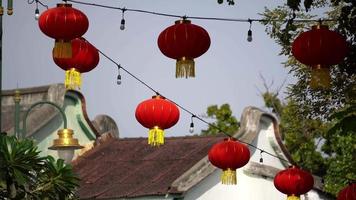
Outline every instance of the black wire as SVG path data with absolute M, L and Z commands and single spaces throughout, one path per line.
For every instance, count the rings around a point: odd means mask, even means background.
M 36 3 L 36 7 L 38 10 L 38 4 L 39 4 L 46 8 L 47 9 L 48 9 L 48 5 L 47 5 L 43 3 L 39 0 L 27 0 L 27 3 L 30 4 Z
M 129 11 L 143 13 L 161 16 L 179 18 L 205 20 L 223 21 L 238 22 L 250 22 L 254 21 L 259 22 L 284 22 L 287 20 L 271 19 L 267 19 L 269 20 L 263 19 L 249 19 L 251 18 L 245 19 L 224 18 L 212 17 L 193 16 L 189 16 L 183 15 L 184 16 L 174 14 L 170 14 L 158 12 L 149 11 L 145 10 L 137 9 L 124 8 L 93 3 L 89 3 L 75 0 L 66 0 L 69 2 L 85 5 L 99 7 L 103 8 Z M 297 22 L 317 22 L 321 20 L 319 19 L 295 19 L 292 21 Z M 322 21 L 338 21 L 335 19 L 322 19 Z
M 164 16 L 171 17 L 182 18 L 182 16 L 169 14 L 164 13 L 160 13 L 156 12 L 143 10 L 137 9 L 122 8 L 118 7 L 110 6 L 99 4 L 83 2 L 74 0 L 68 0 L 68 2 L 71 2 L 79 4 L 93 6 L 105 8 L 112 9 L 120 10 L 123 11 L 123 10 L 128 11 L 144 13 L 148 14 Z
M 192 117 L 196 118 L 202 122 L 216 129 L 220 132 L 229 137 L 234 138 L 231 134 L 226 133 L 226 132 L 217 126 L 213 124 L 208 122 L 195 114 L 179 104 L 171 99 L 170 99 L 165 96 L 161 94 L 156 90 L 143 81 L 133 74 L 123 67 L 118 63 L 111 58 L 99 49 L 92 44 L 98 51 L 98 52 L 110 61 L 115 64 L 118 68 L 123 70 L 124 71 L 132 77 L 144 85 L 156 94 L 162 96 L 167 100 L 171 102 L 183 110 L 191 115 Z M 241 143 L 245 144 L 263 152 L 273 157 L 277 158 L 286 162 L 290 163 L 289 161 L 285 159 L 268 152 L 254 145 L 243 141 L 237 138 L 235 138 L 235 139 Z M 84 38 L 82 39 L 84 39 L 88 42 L 91 43 Z
M 47 9 L 48 9 L 48 5 L 45 4 L 38 0 L 35 1 L 37 2 L 41 5 Z
M 101 54 L 106 58 L 116 65 L 116 66 L 124 71 L 138 81 L 144 85 L 148 88 L 155 93 L 159 95 L 159 92 L 155 90 L 150 86 L 136 76 L 123 67 L 111 58 L 104 53 L 99 49 L 97 48 L 93 45 L 98 51 Z M 89 40 L 88 42 L 90 43 Z
M 149 14 L 163 16 L 178 18 L 183 18 L 184 16 L 175 15 L 171 14 L 161 13 L 150 11 L 135 9 L 126 9 L 129 11 L 144 13 Z

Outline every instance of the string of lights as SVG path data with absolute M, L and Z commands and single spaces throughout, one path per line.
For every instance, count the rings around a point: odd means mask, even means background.
M 133 78 L 142 84 L 157 95 L 159 95 L 163 97 L 167 100 L 171 102 L 181 109 L 187 113 L 191 115 L 191 121 L 189 131 L 191 134 L 194 130 L 194 124 L 193 119 L 195 118 L 206 124 L 211 127 L 212 127 L 228 137 L 234 138 L 238 141 L 251 147 L 255 148 L 255 149 L 260 151 L 260 163 L 264 162 L 263 161 L 262 157 L 262 153 L 264 153 L 276 158 L 284 161 L 290 164 L 292 164 L 287 160 L 262 149 L 250 143 L 246 142 L 234 137 L 231 134 L 227 133 L 219 127 L 209 122 L 195 114 L 191 111 L 179 104 L 173 100 L 163 95 L 155 89 L 142 80 L 132 73 L 125 68 L 98 48 L 97 49 L 100 54 L 106 58 L 116 66 L 117 66 L 119 71 L 118 80 L 117 79 L 118 84 L 121 84 L 121 77 L 120 70 L 122 70 L 128 74 Z M 92 44 L 91 42 L 92 46 L 96 46 Z
M 249 18 L 245 19 L 239 18 L 225 18 L 213 17 L 193 16 L 181 15 L 164 13 L 160 12 L 156 12 L 147 10 L 138 9 L 134 9 L 123 7 L 108 6 L 108 5 L 94 3 L 90 3 L 81 1 L 73 0 L 64 0 L 62 1 L 69 2 L 70 2 L 84 5 L 98 7 L 109 9 L 120 10 L 123 12 L 127 11 L 130 12 L 135 12 L 154 15 L 168 17 L 177 18 L 188 19 L 209 20 L 220 21 L 241 22 L 247 22 L 251 24 L 253 22 L 270 22 L 268 21 L 288 22 L 288 19 L 283 20 L 275 19 L 265 19 Z M 293 19 L 293 22 L 299 22 L 303 23 L 310 22 L 331 21 L 338 21 L 335 19 L 321 19 L 317 18 L 319 19 Z
M 40 1 L 38 0 L 27 0 L 28 5 L 29 4 L 33 4 L 34 3 L 36 4 L 35 13 L 35 20 L 38 20 L 40 15 L 39 6 L 40 5 L 46 8 L 47 10 L 48 8 L 48 6 Z
M 252 41 L 252 34 L 251 27 L 253 21 L 262 22 L 268 20 L 260 19 L 239 19 L 223 18 L 207 17 L 179 15 L 163 13 L 156 12 L 144 10 L 136 9 L 124 8 L 104 5 L 84 2 L 73 0 L 62 0 L 65 2 L 71 2 L 86 5 L 99 7 L 103 8 L 114 9 L 122 11 L 122 17 L 120 29 L 123 30 L 125 29 L 125 22 L 124 15 L 126 11 L 136 12 L 155 15 L 168 17 L 172 17 L 186 19 L 212 20 L 223 21 L 242 22 L 246 22 L 250 23 L 247 40 L 250 42 Z M 121 83 L 121 77 L 120 70 L 122 70 L 128 74 L 133 78 L 145 86 L 154 93 L 163 97 L 174 104 L 182 110 L 191 115 L 191 121 L 189 131 L 191 134 L 194 130 L 194 124 L 193 119 L 195 118 L 211 127 L 212 127 L 228 137 L 234 138 L 231 134 L 227 133 L 223 130 L 217 126 L 213 124 L 198 116 L 191 111 L 187 109 L 173 100 L 168 98 L 160 93 L 152 87 L 122 66 L 113 59 L 107 55 L 99 49 L 95 47 L 101 55 L 117 66 L 118 70 L 117 83 L 119 86 Z M 255 149 L 260 151 L 260 163 L 263 163 L 262 153 L 265 153 L 280 160 L 284 161 L 290 164 L 290 161 L 273 154 L 258 147 L 257 146 L 241 140 L 235 137 L 236 140 Z M 28 0 L 28 4 L 36 3 L 35 19 L 38 19 L 39 15 L 38 4 L 39 4 L 47 8 L 49 7 L 38 0 Z M 295 20 L 293 21 L 306 22 L 310 22 L 314 21 L 316 22 L 320 22 L 320 19 L 316 20 L 308 19 L 310 20 Z M 283 21 L 281 20 L 274 20 L 277 21 Z

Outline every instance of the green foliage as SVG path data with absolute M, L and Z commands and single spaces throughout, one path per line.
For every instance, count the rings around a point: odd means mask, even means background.
M 335 121 L 335 123 L 332 128 L 328 131 L 328 135 L 345 134 L 356 132 L 356 104 L 352 104 L 347 106 L 346 107 L 346 108 L 341 109 L 335 113 L 330 116 L 331 119 Z
M 272 108 L 272 112 L 277 114 L 279 117 L 282 114 L 283 108 L 282 104 L 277 94 L 270 92 L 266 92 L 262 94 L 263 100 L 264 98 L 265 105 L 266 107 L 271 108 Z
M 285 104 L 281 102 L 276 93 L 270 92 L 266 92 L 262 94 L 266 107 L 272 108 L 275 113 L 280 117 L 280 126 L 282 134 L 283 134 L 284 142 L 292 157 L 296 163 L 303 168 L 310 170 L 313 174 L 321 175 L 325 174 L 326 167 L 325 162 L 320 152 L 316 150 L 323 134 L 327 131 L 327 126 L 323 124 L 320 120 L 306 119 L 299 111 L 299 107 L 294 101 L 290 100 Z
M 335 194 L 341 189 L 347 185 L 351 181 L 356 181 L 356 129 L 355 125 L 356 119 L 356 104 L 351 104 L 345 108 L 340 110 L 332 115 L 331 114 L 331 118 L 333 125 L 328 131 L 325 135 L 326 141 L 321 149 L 330 156 L 328 162 L 329 166 L 325 178 L 325 190 Z
M 213 126 L 209 126 L 207 130 L 202 130 L 202 135 L 215 135 L 222 132 L 220 130 L 224 131 L 224 132 L 229 134 L 232 135 L 237 131 L 239 127 L 237 119 L 232 114 L 229 104 L 224 104 L 219 107 L 216 105 L 209 106 L 207 109 L 207 116 L 214 119 Z
M 39 194 L 35 194 L 42 199 L 48 198 L 49 199 L 57 199 L 64 200 L 70 197 L 74 197 L 74 191 L 78 184 L 79 180 L 74 174 L 70 165 L 65 165 L 62 159 L 55 160 L 54 158 L 49 156 L 46 160 L 42 174 L 38 177 L 39 187 L 34 192 Z
M 280 54 L 288 56 L 288 60 L 284 64 L 297 79 L 297 83 L 290 85 L 288 91 L 289 97 L 295 101 L 301 108 L 300 111 L 308 118 L 325 120 L 334 112 L 344 106 L 347 101 L 347 94 L 356 92 L 353 88 L 356 83 L 356 39 L 355 35 L 356 31 L 356 1 L 333 1 L 333 3 L 330 10 L 325 18 L 336 19 L 339 21 L 323 22 L 324 24 L 330 25 L 331 29 L 335 28 L 348 39 L 349 49 L 349 53 L 342 63 L 331 67 L 331 72 L 332 84 L 330 90 L 313 90 L 309 85 L 311 75 L 311 71 L 309 67 L 303 65 L 295 60 L 291 54 L 291 45 L 293 40 L 302 32 L 310 28 L 316 22 L 303 22 L 303 23 L 292 21 L 295 19 L 310 19 L 315 16 L 305 13 L 305 10 L 297 9 L 293 5 L 287 6 L 280 6 L 274 9 L 270 9 L 266 8 L 264 13 L 261 14 L 265 21 L 261 22 L 266 26 L 266 33 L 277 42 L 281 46 L 281 50 Z M 328 5 L 325 0 L 314 0 L 312 4 L 311 8 L 324 6 Z M 296 3 L 299 7 L 300 1 L 290 1 Z M 285 19 L 288 19 L 286 24 Z
M 351 180 L 355 180 L 356 166 L 355 144 L 356 138 L 356 116 L 355 112 L 356 86 L 356 23 L 356 1 L 344 0 L 331 0 L 331 4 L 324 0 L 312 0 L 304 1 L 305 10 L 301 9 L 301 0 L 287 0 L 287 6 L 281 6 L 271 10 L 266 8 L 262 15 L 265 19 L 266 31 L 281 47 L 280 54 L 288 56 L 288 60 L 284 64 L 297 79 L 296 83 L 289 86 L 287 104 L 282 104 L 281 123 L 286 145 L 296 162 L 302 166 L 323 177 L 325 181 L 325 191 L 334 195 Z M 343 61 L 336 66 L 331 66 L 331 74 L 332 82 L 330 90 L 312 90 L 308 83 L 311 77 L 310 69 L 295 60 L 291 54 L 291 43 L 299 33 L 308 29 L 313 24 L 293 22 L 294 19 L 309 19 L 314 16 L 304 13 L 310 9 L 328 6 L 329 10 L 324 18 L 337 19 L 337 21 L 322 22 L 347 38 L 349 49 L 349 53 Z M 265 97 L 267 107 L 271 106 L 270 99 Z M 274 20 L 289 19 L 287 23 L 274 21 Z M 322 144 L 321 148 L 317 147 Z M 291 23 L 295 25 L 287 25 Z
M 292 101 L 288 101 L 282 110 L 281 117 L 281 130 L 284 136 L 284 141 L 287 147 L 296 163 L 302 167 L 309 170 L 313 173 L 319 175 L 324 175 L 326 166 L 324 162 L 325 162 L 317 148 L 322 138 L 322 136 L 326 131 L 328 127 L 319 120 L 307 119 L 299 112 L 299 107 L 296 103 Z
M 332 114 L 328 122 L 315 119 L 307 119 L 300 111 L 301 109 L 297 103 L 289 99 L 287 103 L 283 103 L 272 93 L 267 92 L 262 95 L 264 98 L 266 106 L 274 109 L 277 104 L 282 109 L 277 113 L 280 117 L 280 124 L 285 144 L 295 162 L 303 168 L 310 170 L 311 172 L 324 178 L 325 184 L 325 191 L 335 195 L 352 180 L 356 180 L 356 123 L 356 104 L 352 104 Z
M 303 2 L 304 8 L 307 12 L 308 11 L 313 7 L 319 7 L 324 5 L 326 1 L 324 0 L 304 0 Z M 297 11 L 301 10 L 301 5 L 302 1 L 300 0 L 287 0 L 287 4 L 290 9 Z
M 14 137 L 9 137 L 1 135 L 0 138 L 0 191 L 1 195 L 10 198 L 17 199 L 25 197 L 25 186 L 30 185 L 33 183 L 36 175 L 31 172 L 39 171 L 44 162 L 44 158 L 39 157 L 39 152 L 33 142 L 29 140 L 18 140 Z
M 20 140 L 12 136 L 0 135 L 0 196 L 6 199 L 57 199 L 62 200 L 74 198 L 74 192 L 79 180 L 73 173 L 70 165 L 64 165 L 63 160 L 59 160 L 55 161 L 51 156 L 43 157 L 39 157 L 39 152 L 33 141 L 28 139 Z

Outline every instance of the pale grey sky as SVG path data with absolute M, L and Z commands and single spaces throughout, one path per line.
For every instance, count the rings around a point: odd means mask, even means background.
M 100 8 L 74 4 L 73 7 L 80 9 L 88 16 L 90 24 L 88 32 L 83 36 L 88 40 L 131 72 L 146 82 L 165 96 L 175 101 L 184 107 L 199 115 L 204 113 L 209 105 L 227 103 L 231 105 L 234 115 L 239 119 L 243 108 L 250 105 L 259 107 L 263 107 L 263 102 L 255 86 L 263 90 L 262 81 L 258 74 L 262 74 L 268 80 L 274 80 L 274 87 L 280 86 L 286 78 L 288 83 L 294 80 L 281 63 L 285 58 L 278 56 L 279 47 L 264 31 L 265 27 L 257 22 L 252 23 L 253 37 L 252 43 L 246 41 L 249 24 L 244 23 L 198 20 L 191 20 L 195 24 L 204 27 L 210 35 L 211 41 L 210 49 L 203 55 L 195 60 L 196 66 L 196 78 L 188 79 L 178 79 L 174 78 L 175 68 L 175 61 L 164 56 L 157 47 L 157 38 L 161 31 L 173 24 L 176 18 L 157 16 L 131 12 L 125 12 L 126 26 L 124 31 L 120 30 L 121 11 Z M 4 15 L 3 54 L 3 89 L 14 89 L 18 83 L 19 87 L 29 87 L 64 82 L 64 72 L 52 62 L 51 53 L 54 41 L 43 34 L 38 27 L 38 23 L 34 18 L 35 4 L 28 5 L 26 0 L 14 2 L 14 16 Z M 91 119 L 100 114 L 106 114 L 112 117 L 118 124 L 121 137 L 146 136 L 148 131 L 137 122 L 134 115 L 136 107 L 140 102 L 149 98 L 155 94 L 121 70 L 122 84 L 116 85 L 117 67 L 102 56 L 96 69 L 83 75 L 83 81 L 82 92 L 86 98 L 87 110 Z M 196 16 L 234 18 L 260 18 L 259 13 L 263 12 L 264 6 L 273 7 L 286 1 L 280 0 L 236 0 L 236 6 L 218 5 L 215 0 L 182 0 L 178 1 L 156 0 L 88 0 L 88 2 L 181 15 Z M 181 116 L 179 121 L 173 128 L 166 130 L 166 136 L 180 136 L 189 134 L 190 115 L 181 110 Z M 195 134 L 207 126 L 195 119 Z M 51 7 L 60 1 L 42 0 Z M 40 7 L 41 12 L 45 9 Z

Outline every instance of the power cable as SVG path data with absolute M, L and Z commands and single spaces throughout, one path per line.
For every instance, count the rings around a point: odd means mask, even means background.
M 113 59 L 106 54 L 91 43 L 98 51 L 98 52 L 106 58 L 116 66 L 124 71 L 136 80 L 145 86 L 157 95 L 159 95 L 163 97 L 174 104 L 178 107 L 192 116 L 192 119 L 195 118 L 208 125 L 216 129 L 228 137 L 234 138 L 232 135 L 228 133 L 227 133 L 219 127 L 213 124 L 208 122 L 202 118 L 198 116 L 191 111 L 187 109 L 173 100 L 163 95 L 145 82 L 129 71 Z M 241 143 L 245 144 L 271 156 L 284 161 L 290 164 L 291 164 L 290 161 L 275 155 L 247 142 L 245 142 L 237 138 L 235 138 L 235 139 Z

